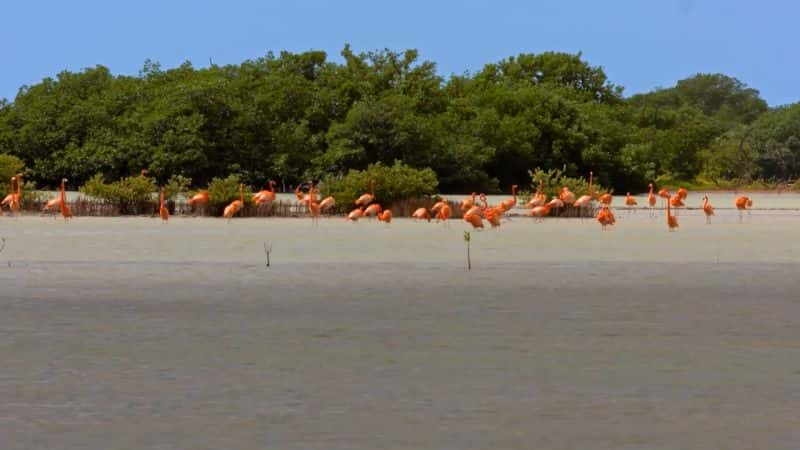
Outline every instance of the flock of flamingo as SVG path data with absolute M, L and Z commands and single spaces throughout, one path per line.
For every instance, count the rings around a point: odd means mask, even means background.
M 593 191 L 592 179 L 593 175 L 590 171 L 588 194 L 578 197 L 567 187 L 562 187 L 558 196 L 549 200 L 543 189 L 541 179 L 536 191 L 526 206 L 529 210 L 527 215 L 535 218 L 536 223 L 542 222 L 544 218 L 550 215 L 552 209 L 577 208 L 582 213 L 592 206 L 596 198 L 601 208 L 595 217 L 604 230 L 616 224 L 616 219 L 610 207 L 612 200 L 610 192 L 598 195 Z M 460 201 L 459 207 L 463 220 L 477 229 L 484 229 L 484 219 L 494 228 L 500 227 L 503 215 L 517 205 L 517 185 L 511 185 L 511 197 L 493 206 L 489 205 L 485 194 L 474 193 Z M 375 180 L 370 180 L 370 191 L 357 198 L 354 203 L 356 207 L 346 217 L 348 221 L 355 222 L 362 218 L 374 217 L 387 224 L 392 221 L 393 215 L 391 209 L 385 209 L 375 200 Z M 299 187 L 294 191 L 299 203 L 305 206 L 310 217 L 316 221 L 322 214 L 335 206 L 335 199 L 331 196 L 318 201 L 319 189 L 311 182 L 306 193 Z M 681 188 L 673 195 L 666 189 L 659 190 L 657 195 L 662 198 L 669 231 L 676 231 L 679 227 L 677 217 L 672 214 L 672 209 L 685 207 L 688 190 Z M 447 199 L 442 198 L 429 209 L 423 207 L 415 210 L 411 215 L 412 219 L 429 221 L 433 219 L 446 223 L 454 213 Z M 21 174 L 11 177 L 11 189 L 0 205 L 8 208 L 14 214 L 19 214 L 22 196 Z M 71 218 L 72 214 L 67 204 L 65 186 L 67 179 L 62 179 L 59 195 L 47 201 L 43 211 L 58 209 L 64 220 Z M 271 205 L 276 199 L 275 182 L 270 180 L 268 189 L 262 189 L 251 197 L 258 207 Z M 244 206 L 244 183 L 239 184 L 239 197 L 224 208 L 223 217 L 231 220 Z M 209 201 L 209 191 L 201 191 L 187 201 L 188 206 L 205 206 Z M 165 204 L 165 192 L 161 187 L 159 198 L 159 215 L 164 223 L 169 220 L 169 211 Z M 754 205 L 746 195 L 735 198 L 735 206 L 741 213 Z M 706 216 L 707 223 L 711 223 L 714 210 L 706 194 L 703 198 L 702 209 Z M 653 217 L 657 201 L 654 186 L 649 183 L 648 206 Z M 625 198 L 625 207 L 637 207 L 638 203 L 628 192 Z M 142 171 L 143 177 L 147 171 Z

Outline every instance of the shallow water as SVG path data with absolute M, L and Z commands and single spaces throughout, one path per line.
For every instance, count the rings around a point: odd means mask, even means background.
M 540 225 L 525 217 L 514 218 L 497 229 L 471 233 L 472 272 L 464 269 L 463 221 L 443 225 L 400 219 L 388 226 L 374 222 L 348 223 L 339 218 L 321 220 L 315 227 L 308 219 L 214 219 L 173 217 L 167 225 L 150 218 L 77 218 L 69 223 L 39 216 L 0 219 L 0 236 L 7 240 L 0 258 L 0 439 L 3 448 L 118 449 L 237 448 L 324 449 L 479 448 L 794 449 L 800 437 L 800 319 L 796 291 L 800 250 L 796 240 L 800 211 L 756 211 L 740 220 L 737 211 L 721 211 L 708 226 L 700 211 L 679 211 L 680 232 L 668 233 L 662 213 L 617 211 L 618 225 L 605 233 L 594 220 L 548 220 Z M 271 268 L 265 268 L 264 241 L 272 245 Z

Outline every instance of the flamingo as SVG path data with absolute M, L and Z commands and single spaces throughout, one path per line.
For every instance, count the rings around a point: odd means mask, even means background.
M 295 189 L 295 194 L 298 200 L 298 201 L 302 203 L 304 199 L 304 195 L 301 189 L 301 185 L 298 185 Z
M 477 205 L 474 205 L 464 213 L 464 216 L 469 215 L 475 215 L 482 216 L 482 211 L 481 207 Z
M 666 202 L 666 210 L 667 220 L 669 231 L 676 231 L 679 227 L 677 219 L 675 216 L 671 215 L 670 209 L 671 199 L 671 195 Z
M 685 205 L 683 202 L 681 197 L 676 194 L 676 195 L 669 197 L 669 201 L 672 207 L 677 208 L 681 207 L 685 207 Z
M 321 214 L 321 209 L 320 204 L 316 201 L 315 196 L 312 195 L 312 197 L 307 204 L 309 214 L 312 219 L 312 224 L 316 224 Z
M 204 208 L 209 202 L 209 192 L 204 190 L 199 192 L 194 195 L 187 201 L 187 205 L 191 207 Z
M 325 212 L 335 206 L 335 201 L 334 197 L 330 196 L 323 199 L 319 204 L 321 212 Z
M 165 198 L 163 186 L 160 191 L 160 199 L 159 214 L 162 220 L 162 223 L 167 223 L 167 222 L 169 218 L 169 212 L 167 208 L 165 206 Z
M 500 224 L 500 220 L 505 210 L 501 207 L 490 207 L 488 204 L 486 195 L 482 193 L 480 196 L 480 200 L 482 204 L 482 210 L 483 216 L 490 224 L 494 228 L 499 227 L 501 223 Z
M 671 196 L 670 192 L 665 188 L 663 188 L 658 191 L 658 196 L 662 198 L 662 202 L 666 203 L 666 202 Z
M 706 194 L 703 198 L 703 210 L 706 216 L 706 222 L 707 224 L 711 224 L 711 216 L 714 215 L 714 210 L 712 206 L 709 202 L 708 196 Z
M 385 209 L 383 212 L 378 215 L 378 220 L 388 224 L 392 221 L 392 211 L 389 209 Z
M 359 206 L 366 206 L 370 203 L 375 199 L 374 188 L 374 178 L 370 182 L 370 192 L 362 195 L 355 201 L 355 205 Z
M 532 198 L 526 205 L 527 207 L 532 208 L 542 206 L 547 202 L 547 195 L 543 193 L 542 185 L 542 181 L 540 178 L 539 183 L 537 190 L 535 194 Z
M 3 199 L 2 204 L 4 206 L 9 206 L 10 211 L 16 215 L 19 211 L 20 198 L 19 183 L 19 175 L 15 176 L 12 176 L 10 180 L 10 193 Z
M 433 214 L 438 214 L 439 211 L 443 206 L 448 204 L 447 200 L 443 197 L 431 207 L 430 212 Z
M 511 187 L 512 193 L 512 198 L 503 201 L 497 206 L 502 208 L 504 212 L 512 209 L 516 205 L 517 201 L 516 190 L 518 186 L 514 183 Z
M 625 202 L 626 206 L 633 207 L 639 206 L 635 198 L 630 195 L 630 192 L 627 192 Z
M 266 205 L 271 205 L 275 201 L 276 197 L 275 187 L 276 183 L 274 180 L 269 180 L 268 184 L 270 189 L 263 189 L 257 193 L 253 197 L 254 203 L 257 205 L 265 204 Z
M 347 219 L 348 221 L 355 222 L 362 217 L 363 217 L 364 213 L 364 207 L 360 207 L 353 210 L 348 214 Z
M 575 194 L 571 192 L 570 188 L 566 187 L 562 187 L 562 191 L 559 195 L 559 198 L 565 205 L 570 206 L 574 204 L 576 200 Z
M 379 215 L 382 211 L 382 208 L 380 204 L 374 203 L 366 207 L 364 211 L 364 216 L 367 217 L 371 217 Z
M 42 210 L 43 213 L 48 212 L 52 209 L 59 208 L 60 208 L 60 204 L 61 200 L 60 195 L 58 196 L 53 198 L 47 201 Z M 55 219 L 55 214 L 54 217 Z
M 471 196 L 464 199 L 460 202 L 460 209 L 462 212 L 468 210 L 473 207 L 475 202 L 476 192 L 472 192 Z
M 16 196 L 16 176 L 12 176 L 10 179 L 10 191 L 8 195 L 3 199 L 1 205 L 10 207 L 11 203 L 15 200 Z
M 677 192 L 677 196 L 682 200 L 686 200 L 686 199 L 688 195 L 688 191 L 684 188 L 679 188 Z
M 607 204 L 603 204 L 603 205 L 600 211 L 597 215 L 596 218 L 602 226 L 603 231 L 606 231 L 608 226 L 615 225 L 616 221 L 614 216 Z
M 423 207 L 416 209 L 412 214 L 411 217 L 416 220 L 424 219 L 430 222 L 431 218 L 429 213 L 427 209 Z
M 21 209 L 22 199 L 22 174 L 17 174 L 17 190 L 15 200 L 11 205 L 12 211 L 13 209 L 15 213 L 19 214 Z
M 472 225 L 476 229 L 483 229 L 484 227 L 482 219 L 480 215 L 475 213 L 469 213 L 469 212 L 463 216 L 463 220 Z
M 593 196 L 592 181 L 593 174 L 590 170 L 589 175 L 589 195 L 584 195 L 578 198 L 573 204 L 573 206 L 582 210 L 582 209 L 590 206 L 593 199 L 594 194 Z M 583 217 L 582 211 L 580 216 Z
M 452 213 L 452 211 L 450 205 L 446 203 L 444 203 L 440 208 L 437 213 L 436 216 L 437 220 L 441 220 L 441 221 L 445 222 L 451 217 Z
M 60 189 L 60 212 L 65 221 L 65 222 L 69 219 L 73 217 L 73 215 L 66 202 L 65 184 L 68 180 L 66 178 L 62 178 Z
M 239 189 L 240 193 L 240 198 L 237 200 L 235 200 L 225 207 L 223 214 L 223 217 L 227 218 L 230 221 L 231 218 L 244 207 L 243 187 L 243 183 L 240 183 Z
M 209 201 L 209 195 L 208 191 L 200 191 L 189 199 L 186 203 L 190 206 L 199 205 L 197 206 L 202 206 L 206 205 Z
M 654 185 L 651 183 L 649 183 L 649 188 L 648 203 L 650 210 L 651 217 L 654 216 L 654 210 L 656 203 L 656 197 L 654 194 Z
M 536 218 L 535 222 L 538 223 L 542 222 L 544 217 L 548 216 L 552 207 L 563 207 L 563 202 L 559 199 L 552 199 L 551 201 L 541 206 L 537 206 L 533 208 L 529 211 L 528 215 Z
M 751 207 L 753 203 L 751 199 L 745 196 L 741 196 L 735 199 L 735 205 L 739 212 L 739 220 L 742 221 L 743 217 L 743 211 L 744 211 Z M 748 213 L 749 215 L 749 210 Z

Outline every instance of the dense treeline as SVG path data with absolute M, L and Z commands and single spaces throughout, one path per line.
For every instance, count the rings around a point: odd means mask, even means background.
M 560 53 L 524 54 L 487 65 L 478 73 L 442 79 L 431 61 L 418 61 L 417 51 L 355 53 L 345 45 L 342 64 L 328 61 L 325 52 L 282 53 L 234 65 L 195 69 L 188 63 L 166 71 L 148 60 L 138 76 L 114 76 L 102 65 L 78 73 L 66 72 L 21 89 L 13 102 L 0 102 L 0 151 L 23 159 L 29 179 L 51 186 L 65 175 L 72 185 L 80 185 L 99 173 L 108 181 L 134 175 L 145 167 L 162 184 L 175 174 L 190 178 L 194 186 L 204 186 L 214 178 L 234 174 L 254 186 L 272 178 L 285 185 L 343 174 L 378 162 L 390 167 L 397 159 L 415 168 L 430 168 L 435 172 L 442 192 L 489 190 L 530 182 L 529 168 L 557 168 L 572 176 L 594 171 L 598 182 L 620 191 L 643 189 L 653 179 L 706 180 L 796 179 L 800 173 L 800 104 L 770 110 L 757 91 L 724 74 L 700 75 L 678 82 L 676 86 L 625 99 L 621 88 L 610 83 L 601 67 L 591 66 L 578 55 Z

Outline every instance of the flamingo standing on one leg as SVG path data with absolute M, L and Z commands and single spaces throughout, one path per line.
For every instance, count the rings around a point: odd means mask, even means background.
M 679 227 L 679 225 L 676 217 L 671 214 L 670 206 L 671 202 L 671 196 L 667 199 L 666 206 L 666 210 L 667 220 L 669 231 L 676 231 Z
M 706 216 L 706 222 L 707 224 L 711 224 L 711 218 L 714 214 L 714 210 L 712 206 L 709 202 L 708 196 L 706 194 L 703 198 L 703 210 Z
M 636 211 L 636 206 L 637 208 L 638 204 L 635 198 L 630 195 L 630 192 L 627 192 L 626 196 L 625 203 L 629 208 L 633 208 L 634 212 Z
M 743 219 L 743 211 L 747 210 L 751 207 L 753 203 L 751 199 L 745 196 L 741 196 L 735 199 L 735 205 L 739 213 L 739 221 L 741 222 Z M 750 213 L 748 210 L 748 214 Z
M 444 223 L 446 227 L 450 227 L 447 222 L 450 217 L 451 217 L 452 213 L 451 207 L 447 202 L 441 206 L 436 214 L 437 221 L 440 220 Z
M 656 197 L 654 194 L 654 185 L 651 183 L 649 183 L 649 188 L 648 203 L 650 210 L 650 216 L 653 217 L 655 216 L 654 210 L 656 203 Z
M 166 223 L 169 219 L 169 212 L 165 205 L 165 196 L 163 186 L 160 190 L 160 200 L 159 213 L 162 223 Z
M 235 200 L 225 207 L 223 213 L 223 217 L 228 219 L 228 221 L 238 212 L 243 209 L 244 205 L 243 187 L 243 183 L 240 183 L 239 189 L 240 193 L 240 198 L 237 200 Z
M 69 219 L 73 217 L 73 215 L 66 202 L 65 184 L 68 180 L 66 178 L 62 178 L 60 189 L 60 212 L 65 221 L 65 222 Z
M 603 203 L 601 210 L 596 217 L 598 221 L 602 226 L 602 230 L 606 231 L 608 226 L 614 225 L 616 222 L 615 218 L 608 205 Z

